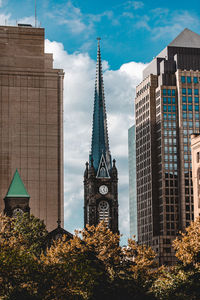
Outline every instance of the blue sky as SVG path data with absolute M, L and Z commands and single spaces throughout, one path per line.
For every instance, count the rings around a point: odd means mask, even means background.
M 187 27 L 197 32 L 200 32 L 200 5 L 198 0 L 185 1 L 160 1 L 131 1 L 113 0 L 103 1 L 81 0 L 74 0 L 69 1 L 65 0 L 37 0 L 37 10 L 38 20 L 46 30 L 46 37 L 51 40 L 61 41 L 70 54 L 76 51 L 87 51 L 94 60 L 96 55 L 95 40 L 96 36 L 101 36 L 103 40 L 104 50 L 104 54 L 110 65 L 114 69 L 119 68 L 122 64 L 133 60 L 136 61 L 148 62 L 173 38 L 183 29 Z M 34 0 L 1 0 L 2 4 L 1 10 L 5 14 L 11 14 L 13 20 L 17 20 L 34 15 Z
M 108 130 L 112 157 L 116 158 L 119 176 L 120 231 L 123 235 L 124 244 L 129 234 L 128 187 L 128 129 L 134 122 L 134 104 L 135 88 L 142 78 L 142 71 L 147 63 L 155 56 L 186 27 L 200 34 L 200 5 L 198 0 L 184 1 L 155 1 L 132 1 L 112 0 L 108 1 L 76 0 L 67 1 L 55 0 L 37 0 L 37 8 L 38 24 L 45 28 L 45 51 L 54 54 L 54 67 L 63 68 L 65 72 L 64 89 L 64 153 L 65 175 L 65 228 L 72 232 L 76 228 L 83 228 L 83 176 L 85 163 L 88 158 L 90 148 L 95 75 L 96 51 L 96 36 L 102 36 L 101 49 L 103 62 L 105 93 L 108 119 Z M 16 20 L 20 23 L 29 23 L 34 24 L 34 14 L 35 0 L 0 0 L 0 24 L 16 25 Z

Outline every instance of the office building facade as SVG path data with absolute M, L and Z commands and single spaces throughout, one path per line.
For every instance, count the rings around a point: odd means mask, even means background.
M 174 252 L 172 243 L 180 230 L 184 230 L 194 218 L 193 188 L 192 179 L 192 171 L 190 139 L 191 133 L 195 132 L 199 133 L 199 101 L 200 61 L 200 35 L 193 32 L 188 29 L 184 29 L 147 67 L 143 73 L 143 81 L 137 86 L 135 103 L 136 125 L 136 157 L 138 224 L 138 237 L 139 243 L 151 245 L 158 255 L 159 263 L 172 264 L 175 262 Z
M 57 221 L 63 225 L 63 116 L 63 70 L 53 69 L 53 58 L 52 54 L 46 54 L 44 50 L 44 28 L 34 28 L 29 25 L 21 26 L 0 26 L 0 41 L 1 45 L 0 54 L 0 138 L 1 142 L 0 151 L 0 211 L 4 211 L 4 201 L 7 191 L 16 169 L 18 169 L 23 182 L 29 192 L 30 198 L 30 212 L 45 222 L 49 231 L 53 230 L 57 225 Z

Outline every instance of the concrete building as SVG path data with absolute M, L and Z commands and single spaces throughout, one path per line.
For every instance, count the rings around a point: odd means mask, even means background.
M 172 246 L 172 242 L 175 238 L 179 230 L 184 230 L 194 218 L 192 172 L 190 138 L 191 132 L 199 133 L 199 96 L 200 66 L 200 35 L 199 35 L 185 28 L 160 54 L 158 54 L 143 72 L 143 81 L 137 86 L 135 104 L 136 134 L 136 153 L 137 187 L 138 229 L 138 239 L 140 244 L 144 243 L 152 246 L 157 253 L 160 263 L 171 264 L 175 262 L 174 252 Z
M 129 210 L 130 230 L 130 237 L 135 236 L 136 241 L 138 237 L 137 230 L 137 207 L 136 186 L 136 152 L 135 131 L 135 125 L 134 125 L 128 129 L 128 155 L 129 175 Z
M 194 219 L 200 216 L 200 134 L 192 134 L 191 137 L 191 145 L 192 165 L 192 176 L 193 186 L 193 190 L 194 212 Z
M 8 26 L 0 26 L 0 137 L 0 211 L 4 211 L 4 198 L 7 192 L 12 178 L 17 168 L 30 196 L 30 203 L 31 213 L 45 221 L 48 230 L 51 231 L 57 227 L 57 221 L 63 225 L 63 115 L 63 70 L 53 69 L 53 56 L 44 52 L 44 28 L 34 28 L 30 26 L 18 26 L 14 27 Z

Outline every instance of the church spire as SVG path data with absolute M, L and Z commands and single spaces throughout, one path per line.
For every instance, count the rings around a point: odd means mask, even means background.
M 97 52 L 96 75 L 95 89 L 94 100 L 93 123 L 92 136 L 92 141 L 90 157 L 90 166 L 91 164 L 91 159 L 93 159 L 93 163 L 96 173 L 99 168 L 99 165 L 102 160 L 102 154 L 105 160 L 107 170 L 110 171 L 111 167 L 111 157 L 109 149 L 109 144 L 107 128 L 107 122 L 105 102 L 104 93 L 103 79 L 102 68 L 100 48 L 100 38 L 97 38 L 98 42 Z

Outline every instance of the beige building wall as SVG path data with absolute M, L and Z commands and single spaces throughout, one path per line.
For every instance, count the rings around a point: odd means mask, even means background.
M 191 137 L 191 144 L 192 164 L 192 175 L 193 185 L 194 205 L 194 219 L 200 216 L 200 134 L 192 134 Z
M 57 227 L 57 221 L 59 217 L 63 226 L 63 115 L 63 70 L 53 69 L 53 59 L 52 54 L 44 54 L 44 28 L 0 26 L 0 142 L 0 211 L 4 210 L 4 203 L 3 199 L 5 196 L 16 168 L 19 172 L 30 196 L 30 201 L 31 213 L 45 221 L 48 231 Z

